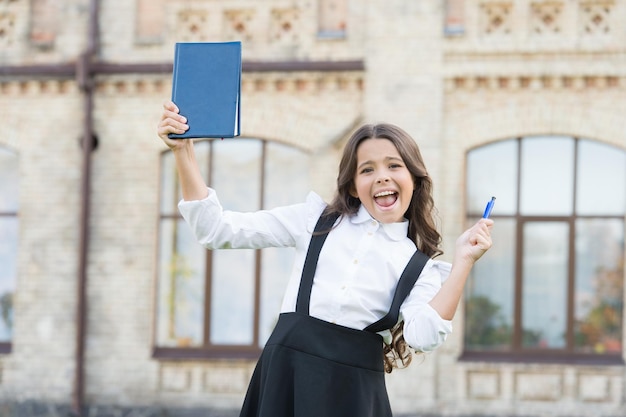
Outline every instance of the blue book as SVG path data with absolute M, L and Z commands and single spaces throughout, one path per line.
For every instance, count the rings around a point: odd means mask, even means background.
M 170 134 L 169 138 L 223 138 L 239 136 L 240 132 L 241 51 L 241 42 L 231 42 L 199 43 L 194 42 L 176 43 L 172 79 L 172 101 L 180 108 L 180 113 L 188 119 L 189 130 L 182 134 Z

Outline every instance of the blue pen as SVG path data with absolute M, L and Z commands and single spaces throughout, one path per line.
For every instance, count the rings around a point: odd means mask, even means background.
M 489 218 L 495 202 L 496 197 L 492 197 L 490 201 L 487 204 L 484 213 L 482 217 L 486 219 L 487 218 Z

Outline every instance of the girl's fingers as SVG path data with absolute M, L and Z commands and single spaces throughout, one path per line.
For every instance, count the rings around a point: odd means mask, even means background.
M 172 111 L 176 113 L 179 113 L 179 110 L 175 103 L 169 100 L 164 102 L 163 107 L 167 110 Z
M 180 115 L 178 107 L 171 101 L 166 101 L 163 105 L 163 111 L 157 127 L 157 133 L 161 140 L 172 150 L 183 147 L 187 144 L 187 141 L 181 141 L 169 138 L 169 134 L 182 134 L 188 130 L 189 128 L 186 117 Z
M 467 242 L 470 246 L 466 249 L 469 251 L 469 256 L 475 261 L 479 259 L 483 254 L 491 248 L 492 244 L 490 230 L 493 225 L 493 221 L 488 219 L 482 219 L 467 231 Z
M 182 130 L 184 131 L 188 129 L 188 125 L 186 124 L 186 120 L 182 120 L 177 118 L 176 119 L 167 117 L 169 118 L 162 119 L 164 120 L 159 124 L 165 128 L 169 128 L 177 130 Z
M 164 110 L 162 114 L 161 119 L 163 121 L 171 120 L 175 122 L 179 122 L 181 125 L 171 124 L 179 128 L 184 127 L 180 126 L 186 124 L 187 120 L 184 116 L 180 115 L 178 107 L 171 101 L 166 101 L 163 106 Z
M 165 120 L 169 119 L 183 123 L 183 124 L 187 122 L 187 118 L 177 113 L 172 111 L 167 110 L 162 113 L 161 120 Z
M 170 133 L 181 134 L 188 130 L 187 119 L 178 113 L 178 108 L 171 102 L 164 103 L 164 110 L 161 116 L 161 119 L 157 128 L 159 136 L 163 136 Z

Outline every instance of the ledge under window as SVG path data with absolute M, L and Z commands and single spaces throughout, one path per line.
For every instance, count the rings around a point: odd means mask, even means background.
M 214 346 L 210 348 L 183 348 L 153 347 L 152 357 L 156 359 L 171 360 L 191 360 L 214 359 L 258 359 L 261 353 L 261 349 L 257 347 L 237 346 Z
M 560 364 L 583 365 L 625 365 L 624 358 L 619 354 L 605 354 L 601 355 L 573 353 L 560 351 L 544 352 L 463 352 L 459 358 L 460 362 L 480 362 L 503 363 L 547 363 Z

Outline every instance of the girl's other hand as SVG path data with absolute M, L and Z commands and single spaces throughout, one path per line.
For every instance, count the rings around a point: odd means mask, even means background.
M 458 260 L 472 264 L 476 262 L 486 251 L 490 249 L 492 245 L 492 241 L 490 232 L 494 223 L 492 219 L 480 219 L 477 223 L 460 235 L 456 242 L 456 256 Z
M 187 120 L 184 116 L 180 115 L 178 107 L 171 101 L 166 101 L 163 105 L 163 111 L 157 130 L 159 136 L 170 149 L 174 150 L 185 147 L 191 141 L 186 139 L 169 139 L 168 134 L 172 133 L 177 134 L 181 134 L 188 130 Z

